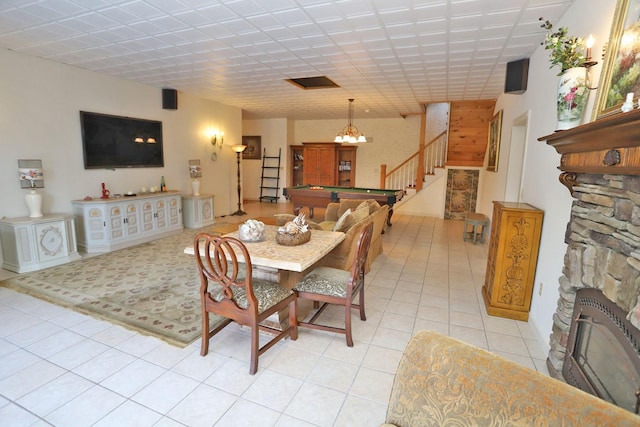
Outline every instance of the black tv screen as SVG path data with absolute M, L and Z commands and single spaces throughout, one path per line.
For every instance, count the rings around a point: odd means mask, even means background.
M 80 111 L 80 116 L 85 169 L 102 169 L 148 167 L 164 167 L 163 155 L 162 122 L 150 120 L 116 116 L 89 112 Z

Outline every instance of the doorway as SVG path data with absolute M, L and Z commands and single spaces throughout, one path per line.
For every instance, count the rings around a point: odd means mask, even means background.
M 527 112 L 513 120 L 511 132 L 511 140 L 507 172 L 505 194 L 505 200 L 514 200 L 519 202 L 523 201 L 524 197 L 522 184 L 522 180 L 524 175 L 524 160 L 526 152 L 526 143 L 528 135 L 528 125 L 530 112 Z

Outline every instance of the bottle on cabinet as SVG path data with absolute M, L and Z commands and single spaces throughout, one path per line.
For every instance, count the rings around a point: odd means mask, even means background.
M 166 192 L 167 190 L 165 182 L 164 176 L 161 177 L 160 190 L 162 192 Z

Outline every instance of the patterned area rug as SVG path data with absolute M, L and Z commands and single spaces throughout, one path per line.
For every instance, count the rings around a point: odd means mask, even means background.
M 194 257 L 183 253 L 183 248 L 193 243 L 193 237 L 200 231 L 216 232 L 210 229 L 186 229 L 179 235 L 164 238 L 151 242 L 36 272 L 18 276 L 0 283 L 5 286 L 80 312 L 118 324 L 141 333 L 158 337 L 174 345 L 183 347 L 200 337 L 201 326 L 198 273 Z M 222 319 L 214 316 L 210 322 L 215 323 Z M 216 223 L 218 227 L 224 224 Z

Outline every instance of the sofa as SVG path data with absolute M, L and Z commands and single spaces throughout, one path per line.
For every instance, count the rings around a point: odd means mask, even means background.
M 487 351 L 431 331 L 422 331 L 415 335 L 407 345 L 395 375 L 384 426 L 411 427 L 434 426 L 614 426 L 640 426 L 640 417 L 634 414 L 560 381 L 495 355 Z
M 334 203 L 330 203 L 325 210 L 324 220 L 319 223 L 306 219 L 311 229 L 320 229 L 330 231 L 340 231 L 346 234 L 345 238 L 340 244 L 324 257 L 320 264 L 322 266 L 331 267 L 346 270 L 350 269 L 354 259 L 355 247 L 359 235 L 365 225 L 369 222 L 373 222 L 373 233 L 365 267 L 365 272 L 369 272 L 372 264 L 376 257 L 383 252 L 382 235 L 385 227 L 389 209 L 387 205 L 382 206 L 376 201 L 372 199 L 349 199 Z M 275 214 L 277 225 L 282 225 L 286 222 L 291 220 L 296 216 L 289 214 Z

